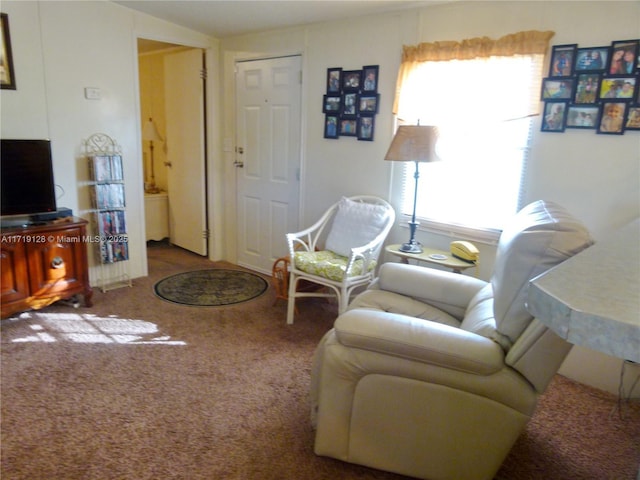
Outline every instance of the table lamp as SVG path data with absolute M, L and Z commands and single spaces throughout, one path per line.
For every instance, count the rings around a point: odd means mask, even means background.
M 154 147 L 153 142 L 163 141 L 163 140 L 158 131 L 156 126 L 151 117 L 150 117 L 148 121 L 144 124 L 142 132 L 142 139 L 150 142 L 150 149 L 151 167 L 150 171 L 151 181 L 145 190 L 148 193 L 158 193 L 159 191 L 158 187 L 155 184 L 154 161 Z
M 418 189 L 419 171 L 419 162 L 431 162 L 439 160 L 435 150 L 438 134 L 437 128 L 433 126 L 400 126 L 397 130 L 384 160 L 397 161 L 415 161 L 415 186 L 412 218 L 409 223 L 410 231 L 410 240 L 400 246 L 399 250 L 406 253 L 422 253 L 422 248 L 415 238 L 416 230 L 420 223 L 416 221 L 416 209 Z

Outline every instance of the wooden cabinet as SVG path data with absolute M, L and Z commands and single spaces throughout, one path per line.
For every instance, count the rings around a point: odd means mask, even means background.
M 1 278 L 0 282 L 1 314 L 2 318 L 24 310 L 42 308 L 56 301 L 69 298 L 78 294 L 83 295 L 85 306 L 90 307 L 93 292 L 89 282 L 86 241 L 87 242 L 86 228 L 87 222 L 81 218 L 70 217 L 38 225 L 1 229 L 0 266 Z

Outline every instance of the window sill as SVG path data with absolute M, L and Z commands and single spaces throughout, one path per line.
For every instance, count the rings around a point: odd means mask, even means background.
M 499 238 L 501 234 L 501 230 L 476 228 L 458 224 L 439 222 L 423 218 L 416 218 L 419 222 L 418 231 L 422 231 L 456 238 L 462 238 L 469 241 L 491 245 L 497 245 Z M 401 222 L 401 226 L 408 228 L 408 223 Z

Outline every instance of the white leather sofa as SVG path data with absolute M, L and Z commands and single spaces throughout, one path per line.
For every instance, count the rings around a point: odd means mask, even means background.
M 491 479 L 533 414 L 539 394 L 543 392 L 572 347 L 530 316 L 525 305 L 528 286 L 530 280 L 592 244 L 591 236 L 585 227 L 560 206 L 549 202 L 538 201 L 524 208 L 503 231 L 499 242 L 493 276 L 489 282 L 467 276 L 411 265 L 388 263 L 381 266 L 378 278 L 366 291 L 357 296 L 318 345 L 312 368 L 312 420 L 316 428 L 315 454 L 419 478 L 432 479 Z

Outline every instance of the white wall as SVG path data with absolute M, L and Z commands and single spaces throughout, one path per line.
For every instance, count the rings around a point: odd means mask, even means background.
M 28 2 L 3 0 L 2 9 L 9 17 L 18 90 L 0 90 L 1 112 L 0 136 L 4 138 L 50 137 L 53 143 L 56 180 L 66 192 L 58 202 L 82 215 L 87 202 L 79 186 L 85 178 L 80 157 L 81 141 L 94 132 L 104 132 L 116 138 L 123 148 L 130 233 L 131 276 L 146 275 L 136 36 L 207 49 L 208 79 L 209 158 L 212 239 L 210 244 L 213 258 L 235 259 L 235 221 L 233 213 L 235 174 L 231 152 L 222 150 L 222 139 L 234 140 L 233 59 L 302 53 L 304 69 L 301 225 L 307 225 L 340 195 L 367 193 L 389 198 L 393 171 L 383 159 L 392 136 L 391 104 L 402 45 L 437 40 L 457 40 L 484 35 L 495 37 L 523 29 L 555 30 L 552 44 L 577 43 L 581 46 L 608 45 L 611 41 L 640 37 L 640 2 L 464 2 L 228 39 L 218 42 L 198 33 L 132 11 L 110 2 Z M 560 134 L 534 133 L 527 199 L 545 198 L 558 201 L 580 217 L 597 237 L 640 214 L 640 134 L 632 131 L 622 136 L 597 135 L 592 132 L 576 130 Z M 359 142 L 354 138 L 324 139 L 321 105 L 328 67 L 358 69 L 365 65 L 380 65 L 380 112 L 376 118 L 375 142 Z M 569 376 L 615 391 L 619 360 L 576 348 L 566 363 Z M 451 239 L 420 232 L 422 242 L 444 245 Z M 102 100 L 85 100 L 83 87 L 100 87 Z M 404 240 L 407 234 L 406 228 L 395 227 L 390 240 Z M 483 264 L 491 266 L 491 250 L 483 247 Z M 393 190 L 390 200 L 399 205 Z

